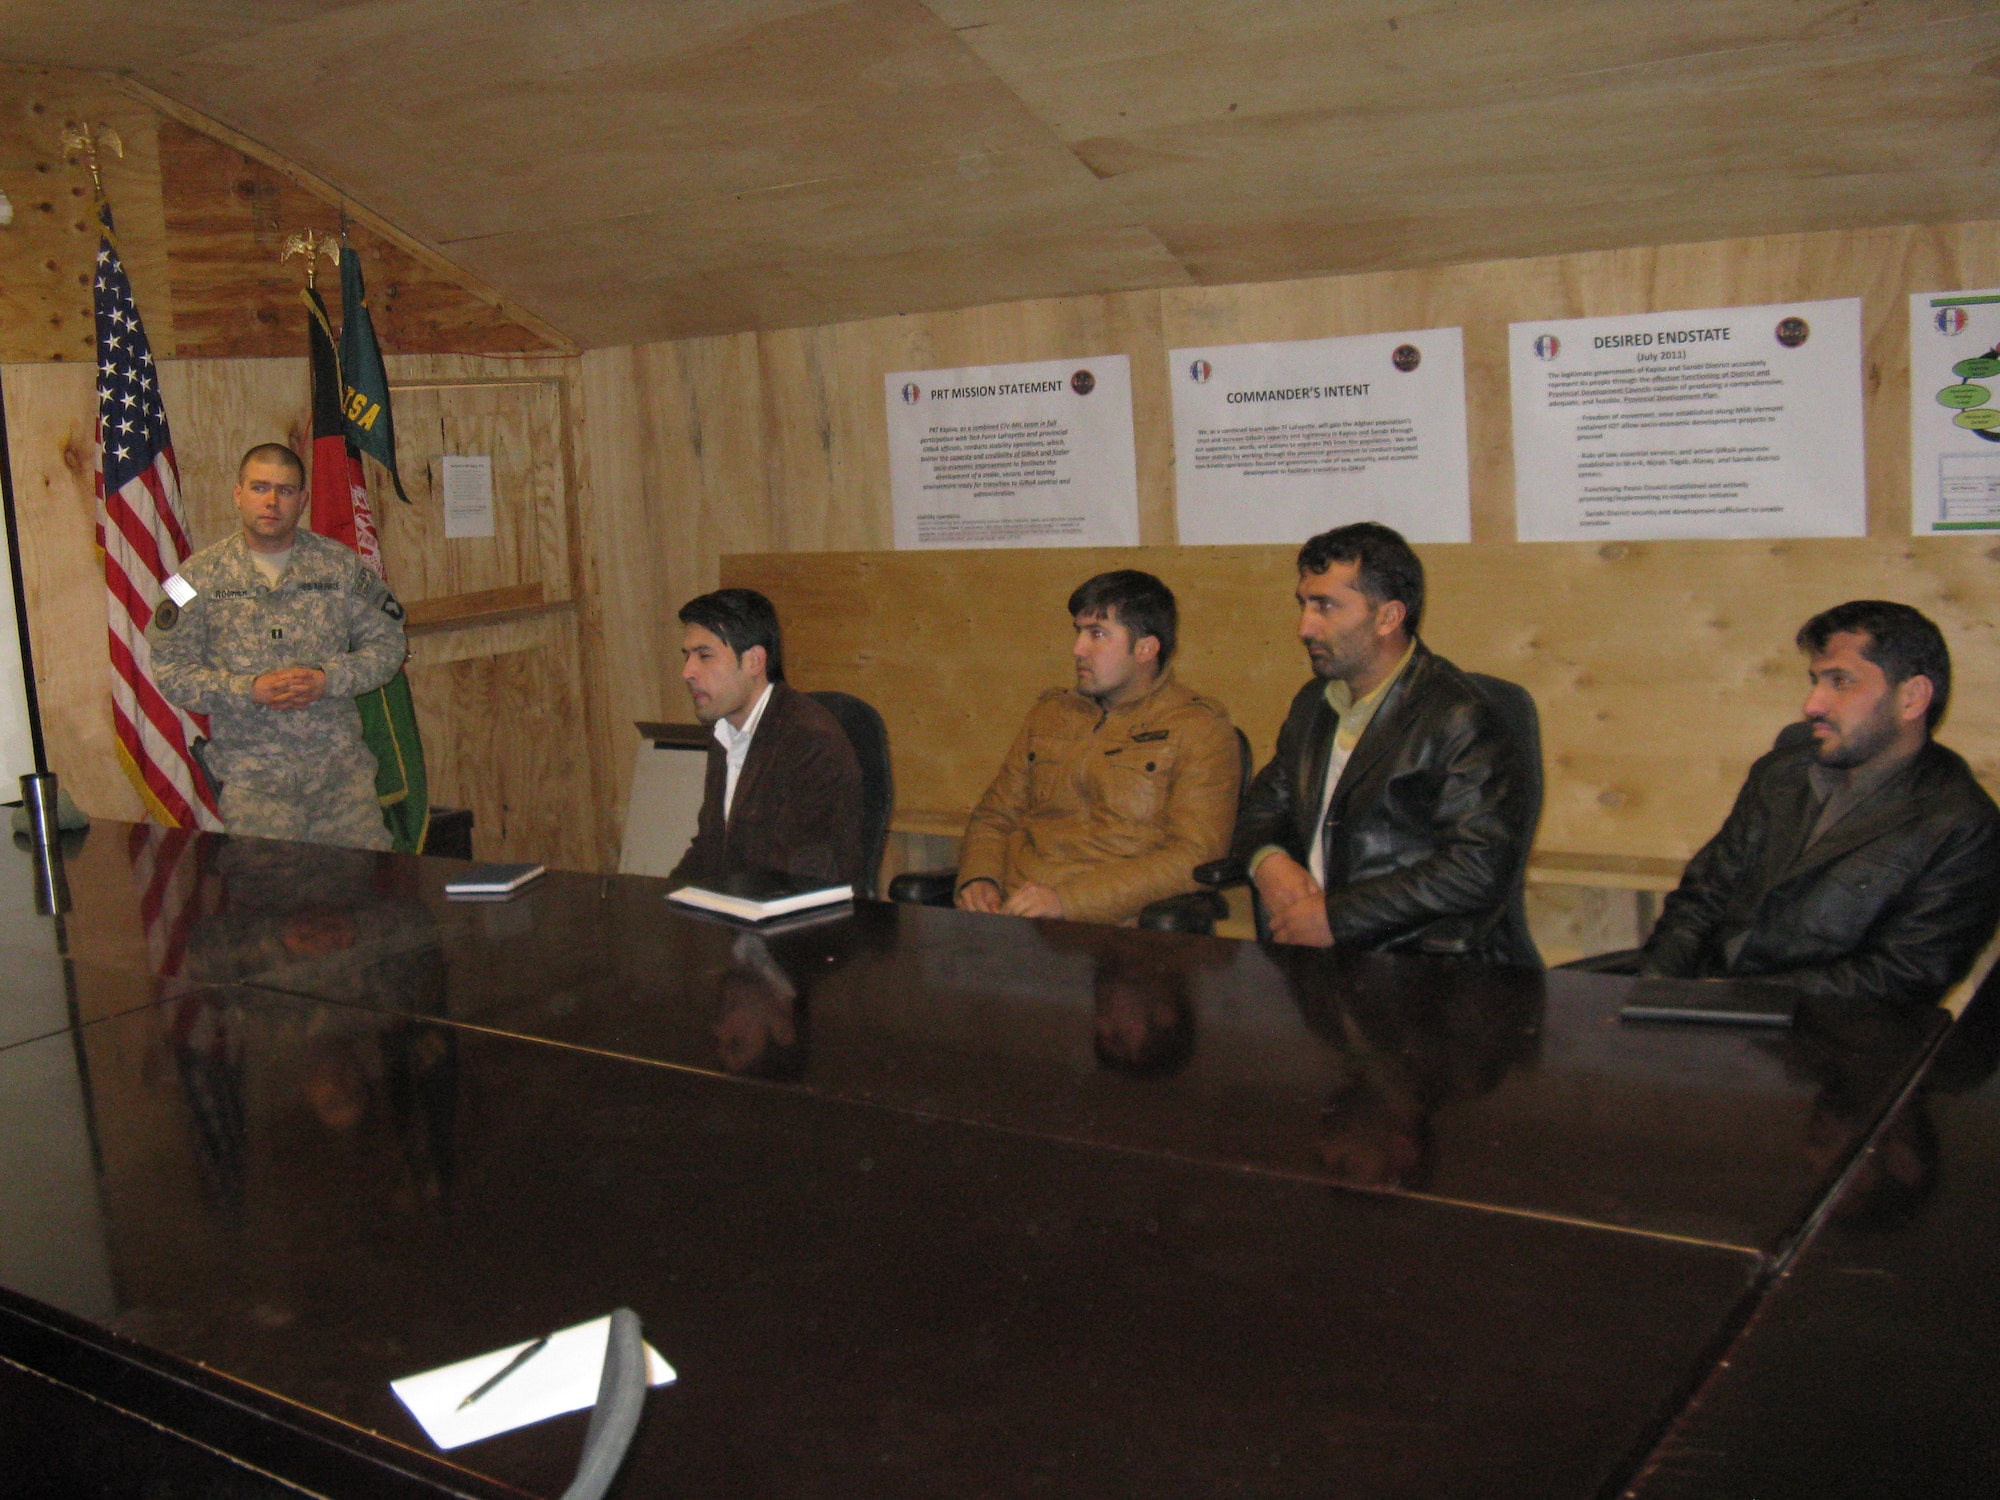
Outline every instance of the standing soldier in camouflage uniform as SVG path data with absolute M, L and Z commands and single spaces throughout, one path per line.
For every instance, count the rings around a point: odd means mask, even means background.
M 172 579 L 148 629 L 155 680 L 169 702 L 210 717 L 211 732 L 201 759 L 219 793 L 219 807 L 228 832 L 371 849 L 392 847 L 375 793 L 376 761 L 363 739 L 355 698 L 391 680 L 406 656 L 403 609 L 382 581 L 348 547 L 297 528 L 307 500 L 303 461 L 287 446 L 262 443 L 245 454 L 233 494 L 243 530 L 195 554 Z

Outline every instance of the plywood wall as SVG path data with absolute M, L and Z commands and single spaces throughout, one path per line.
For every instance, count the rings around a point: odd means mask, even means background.
M 64 162 L 60 139 L 66 123 L 111 128 L 123 142 L 123 157 L 104 152 L 101 167 L 106 191 L 116 209 L 122 256 L 156 351 L 172 353 L 174 331 L 158 148 L 158 117 L 100 75 L 57 69 L 0 67 L 0 186 L 14 206 L 14 222 L 0 233 L 0 361 L 93 361 L 92 270 L 99 237 L 88 172 Z
M 1423 549 L 1437 584 L 1430 635 L 1448 655 L 1528 683 L 1543 704 L 1551 781 L 1544 849 L 1682 858 L 1714 829 L 1749 760 L 1796 709 L 1800 668 L 1788 641 L 1807 613 L 1847 596 L 1888 594 L 1932 611 L 1952 636 L 1962 681 L 1946 736 L 2000 789 L 2000 673 L 1991 632 L 2000 611 L 2000 549 L 1976 538 L 1908 538 L 1906 294 L 2000 284 L 2000 224 L 1975 224 L 1783 236 L 1304 281 L 1067 299 L 586 353 L 587 430 L 606 545 L 602 582 L 614 734 L 628 718 L 684 715 L 666 623 L 681 600 L 722 580 L 768 585 L 787 619 L 788 651 L 802 685 L 847 687 L 876 699 L 890 717 L 902 808 L 948 825 L 971 802 L 1037 685 L 1063 681 L 1061 598 L 1096 566 L 1147 566 L 1177 585 L 1189 610 L 1185 674 L 1228 702 L 1262 754 L 1303 671 L 1284 606 L 1291 582 L 1285 548 L 1175 549 L 1166 351 L 1174 347 L 1456 326 L 1465 328 L 1474 543 Z M 1869 537 L 1840 542 L 1517 545 L 1505 339 L 1509 321 L 1852 296 L 1863 299 Z M 1132 357 L 1143 549 L 1121 553 L 891 554 L 883 374 L 899 369 L 1106 354 Z
M 2000 790 L 2000 660 L 1992 605 L 2000 596 L 2000 548 L 1956 539 L 1884 539 L 1786 542 L 1422 547 L 1432 592 L 1424 635 L 1455 662 L 1526 684 L 1540 705 L 1549 784 L 1540 847 L 1558 852 L 1686 858 L 1720 823 L 1749 763 L 1798 711 L 1805 683 L 1791 634 L 1809 614 L 1841 598 L 1886 595 L 1912 602 L 1937 619 L 1954 645 L 1958 679 L 1946 739 L 1968 753 L 1989 785 Z M 725 558 L 723 580 L 763 590 L 780 604 L 790 675 L 799 685 L 855 692 L 885 714 L 895 755 L 899 827 L 942 833 L 960 828 L 1038 691 L 1069 680 L 1066 596 L 1084 576 L 1115 567 L 1148 567 L 1170 583 L 1182 607 L 1179 679 L 1225 702 L 1263 760 L 1294 692 L 1310 675 L 1295 637 L 1291 547 L 1193 547 L 1169 549 L 1026 549 L 1008 552 L 765 554 Z
M 391 580 L 411 606 L 411 674 L 435 803 L 474 809 L 476 851 L 484 858 L 529 858 L 589 870 L 615 860 L 615 834 L 596 756 L 602 687 L 593 609 L 579 603 L 583 477 L 571 460 L 568 413 L 575 360 L 505 361 L 465 356 L 396 356 L 388 361 L 392 385 L 409 388 L 412 509 L 396 502 L 379 470 L 371 472 Z M 93 542 L 93 379 L 89 365 L 48 363 L 5 367 L 4 386 L 37 674 L 52 765 L 81 807 L 97 816 L 137 819 L 143 811 L 114 759 L 109 716 L 105 589 Z M 306 451 L 307 370 L 299 359 L 163 360 L 160 382 L 175 437 L 193 541 L 200 547 L 229 534 L 238 524 L 229 496 L 237 457 L 254 442 L 276 439 Z M 445 540 L 427 458 L 444 446 L 494 455 L 498 538 L 492 541 Z
M 300 263 L 279 260 L 288 236 L 306 229 L 337 234 L 344 220 L 342 203 L 237 146 L 164 115 L 106 74 L 0 65 L 0 187 L 15 205 L 15 221 L 0 238 L 0 361 L 92 361 L 91 285 L 98 233 L 88 172 L 63 158 L 63 128 L 85 122 L 116 131 L 125 155 L 100 154 L 106 194 L 115 211 L 121 252 L 156 355 L 199 358 L 289 356 L 297 349 Z M 363 221 L 349 224 L 352 248 L 362 261 L 378 335 L 386 352 L 555 353 L 567 348 L 533 320 L 504 308 L 484 285 Z M 339 307 L 336 277 L 324 288 L 330 305 Z
M 292 352 L 301 276 L 299 260 L 279 260 L 288 236 L 308 229 L 337 236 L 343 224 L 340 206 L 308 191 L 273 167 L 175 120 L 160 120 L 156 126 L 166 252 L 173 285 L 176 342 L 172 352 L 191 358 L 283 356 Z M 392 352 L 452 351 L 468 353 L 556 352 L 549 341 L 378 232 L 349 222 L 350 246 L 361 260 L 373 322 L 385 350 Z M 322 263 L 327 301 L 338 316 L 339 282 Z
M 308 402 L 301 264 L 279 259 L 287 236 L 301 230 L 338 231 L 345 206 L 310 178 L 234 139 L 218 139 L 102 75 L 0 66 L 0 183 L 15 206 L 16 223 L 0 235 L 0 351 L 41 704 L 54 768 L 82 807 L 102 817 L 138 818 L 143 810 L 112 755 L 102 572 L 93 544 L 93 359 L 90 284 L 98 237 L 87 172 L 62 161 L 59 136 L 66 122 L 111 126 L 126 154 L 101 158 L 106 190 L 117 212 L 120 247 L 156 355 L 196 545 L 219 539 L 238 525 L 229 497 L 237 456 L 252 443 L 276 439 L 306 451 Z M 380 470 L 370 466 L 392 582 L 410 606 L 413 681 L 435 803 L 473 808 L 478 853 L 588 869 L 615 862 L 616 831 L 599 761 L 604 691 L 590 566 L 587 482 L 574 441 L 576 360 L 535 357 L 557 346 L 543 327 L 513 316 L 485 289 L 359 210 L 350 238 L 369 278 L 371 312 L 402 396 L 403 460 L 414 507 L 397 504 Z M 495 458 L 497 536 L 490 540 L 445 539 L 430 463 L 440 452 L 487 453 Z M 338 280 L 323 287 L 338 317 Z

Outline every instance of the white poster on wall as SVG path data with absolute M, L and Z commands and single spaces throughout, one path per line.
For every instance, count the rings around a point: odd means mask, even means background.
M 1378 520 L 1421 542 L 1469 542 L 1470 524 L 1463 344 L 1458 327 L 1410 332 L 1174 350 L 1171 356 L 1179 540 L 1182 544 L 1295 543 L 1337 524 Z
M 2000 531 L 2000 290 L 1922 293 L 1910 297 L 1912 531 L 1916 535 Z
M 441 455 L 438 460 L 444 509 L 444 533 L 447 539 L 494 537 L 495 528 L 491 455 Z
M 895 545 L 898 549 L 1138 545 L 1138 510 L 1129 362 L 1123 354 L 1079 359 L 887 374 L 885 384 Z
M 1845 300 L 1518 323 L 1509 328 L 1518 534 L 1521 540 L 1728 538 L 1864 535 L 1866 520 L 1862 419 L 1860 302 Z

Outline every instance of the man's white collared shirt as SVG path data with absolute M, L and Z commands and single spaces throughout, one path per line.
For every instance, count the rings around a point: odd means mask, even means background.
M 728 820 L 732 808 L 734 793 L 754 735 L 770 698 L 772 686 L 768 683 L 741 729 L 736 729 L 726 717 L 719 719 L 714 726 L 714 736 L 725 750 L 726 768 L 724 807 L 724 822 Z

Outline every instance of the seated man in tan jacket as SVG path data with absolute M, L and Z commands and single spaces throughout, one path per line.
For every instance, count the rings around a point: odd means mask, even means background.
M 1140 571 L 1120 570 L 1093 577 L 1075 591 L 1068 603 L 1075 627 L 1075 689 L 1051 689 L 1038 699 L 994 780 L 970 818 L 957 875 L 956 905 L 974 911 L 1099 922 L 1130 921 L 1151 901 L 1195 889 L 1193 867 L 1227 853 L 1234 824 L 1241 771 L 1237 739 L 1223 706 L 1176 683 L 1168 669 L 1175 648 L 1177 611 L 1173 594 L 1159 579 Z

